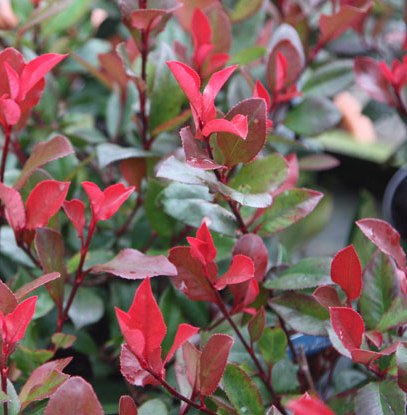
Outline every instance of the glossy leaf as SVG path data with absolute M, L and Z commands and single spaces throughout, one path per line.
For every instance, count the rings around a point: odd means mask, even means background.
M 326 405 L 322 401 L 316 397 L 310 397 L 307 393 L 298 399 L 290 401 L 287 405 L 289 409 L 293 411 L 293 415 L 307 415 L 311 414 L 318 415 L 334 415 L 334 412 Z
M 68 315 L 72 321 L 76 329 L 78 329 L 97 322 L 103 317 L 105 310 L 105 304 L 95 290 L 90 287 L 82 287 L 75 296 L 73 303 L 69 310 Z
M 285 120 L 284 124 L 293 131 L 306 137 L 313 137 L 335 126 L 341 119 L 341 114 L 335 105 L 331 101 L 326 98 L 318 96 L 319 97 L 307 97 L 302 102 L 289 112 Z
M 132 158 L 146 158 L 155 156 L 157 155 L 152 152 L 137 148 L 132 148 L 122 147 L 118 145 L 111 143 L 103 143 L 97 146 L 97 153 L 98 161 L 100 168 L 104 168 L 109 165 L 115 162 L 125 160 Z
M 35 237 L 34 242 L 36 251 L 43 270 L 45 273 L 58 272 L 61 276 L 61 278 L 48 284 L 47 289 L 51 297 L 56 304 L 61 305 L 63 301 L 64 293 L 64 286 L 66 275 L 65 262 L 64 258 L 65 252 L 64 242 L 60 233 L 50 228 L 38 228 Z
M 250 320 L 248 324 L 248 330 L 250 337 L 250 341 L 253 343 L 257 342 L 261 337 L 263 333 L 265 327 L 266 321 L 266 316 L 264 307 L 261 307 L 256 313 Z
M 173 344 L 170 349 L 164 361 L 164 364 L 171 360 L 175 353 L 187 340 L 198 332 L 199 328 L 192 326 L 188 324 L 180 324 L 176 333 Z
M 393 261 L 387 256 L 379 252 L 374 255 L 364 271 L 363 278 L 363 290 L 359 301 L 361 313 L 365 322 L 367 329 L 371 330 L 375 328 L 383 316 L 390 308 L 392 303 L 398 297 L 400 288 L 396 268 Z
M 313 296 L 318 302 L 318 303 L 327 308 L 332 307 L 337 307 L 342 305 L 337 290 L 332 286 L 320 286 L 313 292 Z
M 17 306 L 18 302 L 15 295 L 14 294 L 8 286 L 2 281 L 0 281 L 0 309 L 1 313 L 6 314 L 7 314 L 13 311 Z
M 247 281 L 254 278 L 254 274 L 255 270 L 253 261 L 248 257 L 244 255 L 234 255 L 232 259 L 232 263 L 226 273 L 217 279 L 215 286 L 219 291 L 228 285 L 237 284 Z
M 356 222 L 356 223 L 359 228 L 369 240 L 381 250 L 384 254 L 392 256 L 401 270 L 404 270 L 406 263 L 406 256 L 400 244 L 400 234 L 388 223 L 379 219 L 362 219 Z
M 86 218 L 85 217 L 85 206 L 81 200 L 77 199 L 71 199 L 73 200 L 67 201 L 63 204 L 63 208 L 67 216 L 72 223 L 79 237 L 79 238 L 83 239 L 83 233 L 85 225 Z
M 200 369 L 200 385 L 199 392 L 204 396 L 209 396 L 214 393 L 221 379 L 226 366 L 230 350 L 234 342 L 233 337 L 223 334 L 214 334 L 209 339 L 202 351 Z
M 34 171 L 51 161 L 53 161 L 67 156 L 74 153 L 74 149 L 69 141 L 66 137 L 59 135 L 46 142 L 37 143 L 32 150 L 29 158 L 25 163 L 22 171 L 17 181 L 14 185 L 14 188 L 18 189 L 22 188 Z
M 61 386 L 57 390 L 51 397 L 45 410 L 44 415 L 51 415 L 71 413 L 72 414 L 79 414 L 81 413 L 89 415 L 103 415 L 104 412 L 100 403 L 91 385 L 80 377 L 74 376 L 69 379 Z
M 70 184 L 69 182 L 60 182 L 53 180 L 45 180 L 36 185 L 28 197 L 26 203 L 26 207 L 27 221 L 26 225 L 27 229 L 34 229 L 45 226 L 47 225 L 52 216 L 56 214 L 61 207 L 66 197 Z
M 259 391 L 256 385 L 248 374 L 240 367 L 234 364 L 228 364 L 223 377 L 223 383 L 224 389 L 231 403 L 239 415 L 244 415 L 248 413 L 255 415 L 264 415 L 264 409 Z
M 349 302 L 359 298 L 362 288 L 362 267 L 357 253 L 352 245 L 349 246 L 339 251 L 333 259 L 331 266 L 331 275 L 332 281 L 339 284 L 346 294 Z
M 192 256 L 197 259 L 205 265 L 210 263 L 215 260 L 217 251 L 213 241 L 213 239 L 205 221 L 203 221 L 196 234 L 196 237 L 187 237 L 187 241 L 191 247 L 190 252 Z
M 92 272 L 99 273 L 106 272 L 127 279 L 143 279 L 149 276 L 152 277 L 160 275 L 165 275 L 172 276 L 176 275 L 176 268 L 168 261 L 166 257 L 162 255 L 158 256 L 152 256 L 146 255 L 135 249 L 128 248 L 119 252 L 117 256 L 104 264 L 100 264 L 92 266 Z
M 239 138 L 234 135 L 226 133 L 218 133 L 216 141 L 221 154 L 220 164 L 232 167 L 240 163 L 246 163 L 252 160 L 261 150 L 265 144 L 266 136 L 266 105 L 264 99 L 253 98 L 242 101 L 229 111 L 225 117 L 228 121 L 240 113 L 248 117 L 248 133 L 245 140 Z
M 404 297 L 400 298 L 396 298 L 392 303 L 388 310 L 384 313 L 379 322 L 377 326 L 377 330 L 384 332 L 388 330 L 393 327 L 395 327 L 399 325 L 403 325 L 407 323 L 407 299 Z
M 208 267 L 209 279 L 199 261 L 198 261 L 191 255 L 190 248 L 186 247 L 175 247 L 170 250 L 168 259 L 176 266 L 178 276 L 170 278 L 173 284 L 192 300 L 199 301 L 205 301 L 216 302 L 217 299 L 211 284 L 215 280 L 217 272 L 217 266 L 213 263 L 208 264 L 207 269 Z
M 131 396 L 127 395 L 123 395 L 120 397 L 119 404 L 119 414 L 117 415 L 138 415 L 138 411 L 135 403 L 133 398 Z
M 330 268 L 331 260 L 328 258 L 323 257 L 319 258 L 306 258 L 299 261 L 298 263 L 284 271 L 276 278 L 270 279 L 265 282 L 264 287 L 270 289 L 289 290 L 293 290 L 317 287 L 317 286 L 330 283 Z
M 24 229 L 26 225 L 26 217 L 24 205 L 20 194 L 18 191 L 5 185 L 2 183 L 0 183 L 0 200 L 4 206 L 7 219 L 14 232 L 18 232 Z
M 404 414 L 406 406 L 406 398 L 405 393 L 400 390 L 395 382 L 391 381 L 385 381 L 376 383 L 372 382 L 359 389 L 355 398 L 355 412 L 359 415 L 393 415 Z
M 43 275 L 28 283 L 19 288 L 15 293 L 16 300 L 20 302 L 25 296 L 26 296 L 38 288 L 51 282 L 61 277 L 61 274 L 57 272 L 53 272 L 48 274 Z
M 275 197 L 273 205 L 266 209 L 260 218 L 260 219 L 255 222 L 254 227 L 260 229 L 259 234 L 264 235 L 271 235 L 279 232 L 287 228 L 310 214 L 315 208 L 324 195 L 322 193 L 312 190 L 299 188 L 301 189 L 290 189 L 279 194 Z
M 241 254 L 246 256 L 252 259 L 255 269 L 254 276 L 258 282 L 263 280 L 267 269 L 268 261 L 268 252 L 266 247 L 262 239 L 257 235 L 249 233 L 244 235 L 239 238 L 233 250 L 233 255 Z
M 274 311 L 279 315 L 294 329 L 301 333 L 313 335 L 326 335 L 325 324 L 329 317 L 328 312 L 312 297 L 304 294 L 294 293 L 288 293 L 278 297 L 275 297 L 269 301 L 269 304 Z
M 364 328 L 364 323 L 362 317 L 354 310 L 348 307 L 332 307 L 329 309 L 330 313 L 332 326 L 339 339 L 347 350 L 351 351 L 355 349 L 359 349 L 362 343 Z
M 262 336 L 259 341 L 258 345 L 262 356 L 264 360 L 270 367 L 280 360 L 286 355 L 287 343 L 287 338 L 283 330 L 277 327 L 278 328 L 266 328 L 264 331 Z
M 43 400 L 50 397 L 69 377 L 69 375 L 62 373 L 63 369 L 69 364 L 72 358 L 64 358 L 66 359 L 55 360 L 44 364 L 34 370 L 30 375 L 21 390 L 19 396 L 23 409 L 33 402 Z

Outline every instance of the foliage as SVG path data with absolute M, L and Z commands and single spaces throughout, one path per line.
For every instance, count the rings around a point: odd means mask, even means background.
M 315 186 L 310 173 L 333 168 L 340 162 L 319 149 L 318 136 L 342 128 L 362 142 L 372 140 L 372 123 L 379 112 L 407 122 L 407 78 L 406 35 L 400 29 L 404 12 L 397 1 L 388 1 L 194 0 L 135 0 L 101 1 L 0 0 L 0 123 L 2 150 L 0 164 L 0 375 L 0 413 L 4 415 L 31 414 L 178 414 L 196 413 L 229 415 L 242 414 L 405 414 L 407 384 L 407 311 L 406 256 L 397 230 L 380 218 L 359 218 L 349 245 L 327 257 L 301 257 L 296 247 L 323 226 L 328 198 Z M 362 94 L 366 109 L 353 97 Z

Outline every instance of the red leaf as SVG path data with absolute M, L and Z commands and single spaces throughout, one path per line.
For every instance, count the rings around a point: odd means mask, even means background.
M 356 222 L 357 225 L 367 238 L 381 250 L 385 254 L 393 257 L 397 265 L 401 270 L 405 270 L 406 262 L 406 256 L 400 244 L 400 234 L 388 223 L 379 219 L 362 219 Z
M 10 313 L 17 307 L 18 303 L 16 298 L 12 291 L 10 289 L 4 282 L 0 281 L 0 312 L 4 315 Z
M 201 358 L 202 352 L 189 342 L 187 342 L 182 346 L 183 359 L 185 363 L 186 372 L 188 380 L 194 391 L 200 391 L 200 368 Z
M 271 103 L 271 99 L 270 95 L 267 90 L 261 82 L 260 80 L 257 80 L 255 86 L 253 94 L 253 97 L 257 98 L 261 98 L 265 100 L 268 113 L 270 111 Z
M 175 247 L 170 250 L 169 259 L 177 268 L 177 276 L 171 278 L 171 282 L 190 299 L 196 301 L 205 301 L 216 302 L 217 299 L 212 287 L 211 283 L 214 285 L 217 273 L 217 267 L 215 263 L 209 263 L 207 266 L 207 275 L 201 262 L 194 258 L 191 254 L 191 248 L 187 247 Z
M 239 103 L 228 112 L 225 119 L 232 120 L 237 115 L 248 116 L 248 132 L 245 141 L 233 134 L 227 133 L 217 133 L 217 142 L 222 158 L 220 162 L 229 167 L 233 167 L 240 163 L 246 163 L 252 160 L 261 150 L 265 144 L 266 136 L 266 104 L 264 100 L 259 98 L 250 98 Z
M 5 208 L 5 212 L 7 220 L 15 233 L 17 233 L 25 228 L 26 224 L 26 217 L 24 205 L 21 197 L 20 193 L 16 190 L 7 186 L 0 182 L 0 199 Z
M 132 352 L 128 346 L 125 343 L 122 347 L 120 357 L 120 366 L 121 372 L 125 379 L 132 385 L 138 386 L 153 385 L 158 385 L 159 381 L 156 379 L 148 372 L 142 368 L 138 359 Z M 165 373 L 161 365 L 162 375 Z
M 257 281 L 261 282 L 264 278 L 267 269 L 268 261 L 268 252 L 266 247 L 261 237 L 257 235 L 253 234 L 245 234 L 239 238 L 233 250 L 233 255 L 241 254 L 251 258 L 254 264 L 255 270 L 254 276 Z
M 346 294 L 349 302 L 359 298 L 362 288 L 362 267 L 357 253 L 352 245 L 349 246 L 339 251 L 334 258 L 331 265 L 331 277 L 332 281 L 340 285 Z
M 152 277 L 160 275 L 174 276 L 177 275 L 177 271 L 173 264 L 163 255 L 155 256 L 146 255 L 134 249 L 128 248 L 119 252 L 117 256 L 105 264 L 100 264 L 92 266 L 92 272 L 99 273 L 105 272 L 128 279 L 143 279 L 149 276 Z
M 10 94 L 10 98 L 14 101 L 15 101 L 19 93 L 20 87 L 20 79 L 18 73 L 10 66 L 8 62 L 4 62 L 4 68 L 6 73 L 9 89 Z
M 332 307 L 340 307 L 341 305 L 341 301 L 339 297 L 338 293 L 334 287 L 330 286 L 321 286 L 317 288 L 316 288 L 312 295 L 318 302 L 318 303 L 327 308 Z
M 85 225 L 85 206 L 81 200 L 77 199 L 73 199 L 70 201 L 64 201 L 63 208 L 67 216 L 72 223 L 80 239 L 83 239 L 83 232 Z
M 151 30 L 155 27 L 160 23 L 162 17 L 166 14 L 166 10 L 152 9 L 141 9 L 132 12 L 130 17 L 131 19 L 131 26 L 139 30 L 143 30 L 147 31 Z
M 0 122 L 4 128 L 12 126 L 17 124 L 20 119 L 21 115 L 21 111 L 19 106 L 13 100 L 5 98 L 0 98 Z
M 51 218 L 51 217 L 55 215 L 61 207 L 66 197 L 71 182 L 61 182 L 53 180 L 45 180 L 36 185 L 28 197 L 26 203 L 27 222 L 26 225 L 27 229 L 37 229 L 35 228 L 46 226 Z
M 244 140 L 247 138 L 248 130 L 248 117 L 241 114 L 236 114 L 230 121 L 225 119 L 214 119 L 207 122 L 204 127 L 202 131 L 204 136 L 209 136 L 213 133 L 218 132 L 229 133 L 237 136 Z
M 57 389 L 62 384 L 69 378 L 69 375 L 62 373 L 63 369 L 71 362 L 72 358 L 70 356 L 69 358 L 61 359 L 48 362 L 40 366 L 33 371 L 20 391 L 19 398 L 22 404 L 22 409 L 26 408 L 31 403 L 35 401 L 39 401 L 50 397 Z
M 21 87 L 19 96 L 19 100 L 23 100 L 31 89 L 41 80 L 45 77 L 46 74 L 50 71 L 59 63 L 69 55 L 64 55 L 49 53 L 40 56 L 34 59 L 27 64 L 24 68 L 21 74 L 20 79 L 20 83 Z
M 57 390 L 51 397 L 45 410 L 44 415 L 72 414 L 103 415 L 104 413 L 103 409 L 91 385 L 80 377 L 75 376 L 70 378 L 61 386 Z
M 35 170 L 50 162 L 67 156 L 74 153 L 74 149 L 69 141 L 66 137 L 59 135 L 46 142 L 37 143 L 32 150 L 30 156 L 24 165 L 23 169 L 17 181 L 14 185 L 14 188 L 19 189 L 23 186 Z
M 91 182 L 83 182 L 82 185 L 89 198 L 91 205 L 93 218 L 96 222 L 110 219 L 133 192 L 135 188 L 131 186 L 127 188 L 121 183 L 109 186 L 102 192 L 97 185 Z
M 319 43 L 323 45 L 339 37 L 347 30 L 351 28 L 357 31 L 361 31 L 361 26 L 366 18 L 371 7 L 370 3 L 367 7 L 361 9 L 347 5 L 342 6 L 338 12 L 332 15 L 321 15 L 319 21 L 319 26 L 321 34 L 320 36 Z
M 392 89 L 391 83 L 388 80 L 383 72 L 379 62 L 369 57 L 357 57 L 354 62 L 354 70 L 356 82 L 360 88 L 364 90 L 374 99 L 380 102 L 383 102 L 389 105 L 397 106 L 397 99 Z
M 345 348 L 350 351 L 360 348 L 364 331 L 364 323 L 362 317 L 354 310 L 348 307 L 330 307 L 330 316 L 333 329 Z
M 234 342 L 233 338 L 231 336 L 223 334 L 215 334 L 210 337 L 203 350 L 200 361 L 200 387 L 199 392 L 205 396 L 209 396 L 214 393 L 222 377 L 229 356 L 230 350 Z
M 3 321 L 2 333 L 3 345 L 7 345 L 8 350 L 12 347 L 23 338 L 26 330 L 33 317 L 35 310 L 37 298 L 36 296 L 29 298 L 18 304 L 16 308 L 10 313 L 4 316 L 1 316 Z
M 164 365 L 169 361 L 170 361 L 174 354 L 187 340 L 198 332 L 200 328 L 187 324 L 180 324 L 177 331 L 175 336 L 174 341 L 164 361 Z
M 234 284 L 238 284 L 249 280 L 254 278 L 254 264 L 252 260 L 248 257 L 244 255 L 233 255 L 232 263 L 228 271 L 217 280 L 215 286 L 218 290 L 222 290 L 224 288 L 228 285 Z
M 210 263 L 215 260 L 217 251 L 214 245 L 211 233 L 210 233 L 205 221 L 203 221 L 196 234 L 196 237 L 187 237 L 187 240 L 191 247 L 190 251 L 192 256 L 197 259 L 205 265 Z
M 189 126 L 181 129 L 179 134 L 181 138 L 185 154 L 187 164 L 193 167 L 199 168 L 205 170 L 209 170 L 218 169 L 224 166 L 218 164 L 211 159 L 210 158 L 207 150 L 200 145 L 200 141 L 195 138 L 191 131 Z
M 231 313 L 233 314 L 242 311 L 248 312 L 252 310 L 247 309 L 248 306 L 255 301 L 260 291 L 258 281 L 254 278 L 249 281 L 234 285 L 230 285 L 229 289 L 232 293 L 234 297 L 234 301 Z
M 293 415 L 335 415 L 333 411 L 320 400 L 316 397 L 310 397 L 306 392 L 301 398 L 294 400 L 290 401 L 287 406 L 292 412 L 293 410 Z
M 200 45 L 209 44 L 211 43 L 211 39 L 212 31 L 209 20 L 205 14 L 198 8 L 196 8 L 193 14 L 191 24 L 191 29 L 194 45 L 194 49 L 197 49 Z
M 210 78 L 203 92 L 203 97 L 205 109 L 213 103 L 216 97 L 220 90 L 230 77 L 239 65 L 233 65 L 214 73 Z
M 144 340 L 143 356 L 147 361 L 160 347 L 166 333 L 166 326 L 161 312 L 153 295 L 150 283 L 150 278 L 146 278 L 140 285 L 137 290 L 132 304 L 127 314 L 128 316 L 127 327 L 131 330 L 138 330 L 142 333 Z M 124 335 L 126 339 L 126 333 L 124 332 Z M 132 344 L 128 344 L 131 348 Z
M 33 291 L 42 286 L 61 277 L 61 274 L 58 272 L 53 272 L 41 276 L 28 283 L 25 284 L 21 287 L 15 292 L 15 296 L 19 302 L 20 301 L 23 300 L 22 299 Z
M 200 91 L 201 81 L 199 76 L 193 69 L 186 65 L 180 62 L 174 61 L 168 61 L 167 64 L 182 89 L 190 102 L 190 103 L 199 114 L 202 108 L 202 97 Z
M 128 395 L 123 395 L 120 397 L 119 404 L 119 414 L 117 415 L 137 415 L 138 411 L 135 403 L 132 397 Z

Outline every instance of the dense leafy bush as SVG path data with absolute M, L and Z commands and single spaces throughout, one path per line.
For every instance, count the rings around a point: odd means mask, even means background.
M 0 0 L 0 123 L 3 143 L 0 170 L 0 254 L 1 414 L 193 414 L 405 414 L 407 385 L 406 304 L 406 259 L 397 230 L 382 219 L 358 217 L 347 246 L 328 257 L 303 257 L 300 248 L 329 221 L 330 202 L 315 181 L 315 172 L 335 168 L 339 161 L 323 149 L 335 145 L 375 154 L 387 152 L 373 124 L 384 119 L 402 126 L 407 118 L 407 46 L 401 1 L 189 0 L 119 0 L 117 4 L 106 0 Z

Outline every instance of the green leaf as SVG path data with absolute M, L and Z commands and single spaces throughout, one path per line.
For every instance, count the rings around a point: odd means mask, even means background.
M 7 386 L 8 408 L 8 415 L 18 415 L 20 411 L 21 406 L 20 401 L 17 394 L 13 384 L 12 383 L 8 378 L 7 380 Z M 3 405 L 0 405 L 0 415 L 4 415 L 4 409 Z
M 229 211 L 216 204 L 205 201 L 201 199 L 186 199 L 182 200 L 170 199 L 164 199 L 162 200 L 164 212 L 181 222 L 197 228 L 200 226 L 203 217 L 208 218 L 210 223 L 209 227 L 210 229 L 226 235 L 234 236 L 238 228 L 235 218 Z
M 98 296 L 93 288 L 83 287 L 78 290 L 68 314 L 77 330 L 87 325 L 97 322 L 103 317 L 105 306 L 101 298 Z
M 407 298 L 397 298 L 391 305 L 387 311 L 382 317 L 379 322 L 376 328 L 380 331 L 385 332 L 391 328 L 399 325 L 403 325 L 407 323 Z
M 157 173 L 157 177 L 160 177 L 173 180 L 181 183 L 195 185 L 207 185 L 211 191 L 220 193 L 229 199 L 232 199 L 245 206 L 257 207 L 258 208 L 270 206 L 272 202 L 272 198 L 269 193 L 247 194 L 242 193 L 218 181 L 214 173 L 190 166 L 178 160 L 173 155 L 162 163 Z
M 166 188 L 156 180 L 148 179 L 147 188 L 145 198 L 145 212 L 147 220 L 151 227 L 161 236 L 171 236 L 176 222 L 162 210 L 160 203 L 162 197 L 161 193 L 164 189 L 169 192 L 169 188 L 173 185 L 178 185 L 178 183 L 174 183 Z M 205 189 L 201 186 L 196 186 L 201 189 Z M 177 191 L 174 191 L 176 199 Z M 179 186 L 184 186 L 180 184 Z
M 270 307 L 285 321 L 295 330 L 301 333 L 313 335 L 326 335 L 325 323 L 329 318 L 329 312 L 323 307 L 311 296 L 293 292 L 284 294 L 278 297 L 273 298 L 269 302 Z
M 237 4 L 234 7 L 230 14 L 231 22 L 235 23 L 248 18 L 257 13 L 263 4 L 263 0 L 253 0 L 249 1 L 245 0 L 238 0 Z
M 47 284 L 46 287 L 51 297 L 56 304 L 61 304 L 64 293 L 64 287 L 66 274 L 64 258 L 65 248 L 62 236 L 58 231 L 48 228 L 39 228 L 36 230 L 35 241 L 35 246 L 42 268 L 45 273 L 58 272 L 62 275 L 60 278 Z
M 359 302 L 361 314 L 365 323 L 367 329 L 372 330 L 376 327 L 383 316 L 390 308 L 392 303 L 398 296 L 400 290 L 396 267 L 393 260 L 386 255 L 377 251 L 374 255 L 364 271 L 363 278 L 363 290 Z
M 221 156 L 221 160 L 216 160 L 219 164 L 233 167 L 240 163 L 246 163 L 252 160 L 260 152 L 264 145 L 266 140 L 266 105 L 264 99 L 252 98 L 243 101 L 239 103 L 228 112 L 225 118 L 230 120 L 237 114 L 247 115 L 249 128 L 247 138 L 244 140 L 232 134 L 226 133 L 217 133 L 216 142 Z
M 106 125 L 107 131 L 110 137 L 113 138 L 117 137 L 120 133 L 122 126 L 122 113 L 124 110 L 122 102 L 120 98 L 120 92 L 115 90 L 111 93 L 107 102 L 106 115 Z
M 254 61 L 263 57 L 266 51 L 264 47 L 258 46 L 252 46 L 240 51 L 235 54 L 229 59 L 228 64 L 232 65 L 233 64 L 245 65 L 253 62 Z
M 122 147 L 118 145 L 110 143 L 104 143 L 97 146 L 97 154 L 99 167 L 103 169 L 108 165 L 115 162 L 131 158 L 139 158 L 154 157 L 158 155 L 146 150 L 130 147 Z
M 276 190 L 284 181 L 287 177 L 288 171 L 286 160 L 279 154 L 275 153 L 265 157 L 244 165 L 234 177 L 230 180 L 229 185 L 243 193 L 255 193 L 270 192 Z
M 284 331 L 280 328 L 266 328 L 264 331 L 262 336 L 259 341 L 259 346 L 260 352 L 264 359 L 266 363 L 270 366 L 274 365 L 274 364 L 285 357 L 286 353 L 287 343 L 287 339 Z
M 323 65 L 317 68 L 309 77 L 301 89 L 305 96 L 323 96 L 332 97 L 344 90 L 354 81 L 353 66 L 353 61 L 348 59 L 344 60 L 336 60 Z
M 42 26 L 42 34 L 46 37 L 56 33 L 61 32 L 73 26 L 78 23 L 81 18 L 89 11 L 93 0 L 72 0 L 70 5 L 56 15 L 47 20 L 45 20 Z
M 264 285 L 264 287 L 269 289 L 290 290 L 303 289 L 316 287 L 318 286 L 332 283 L 330 275 L 331 258 L 319 257 L 321 258 L 306 258 L 300 261 L 295 265 L 282 272 L 278 278 L 267 280 Z
M 303 136 L 315 136 L 335 126 L 341 119 L 341 114 L 335 105 L 329 100 L 320 96 L 306 98 L 301 103 L 288 113 L 284 123 L 291 130 Z
M 355 413 L 358 415 L 405 415 L 406 407 L 406 395 L 398 387 L 396 383 L 392 381 L 386 381 L 378 383 L 369 383 L 359 390 L 355 398 Z
M 272 383 L 275 389 L 276 393 L 280 394 L 289 392 L 293 392 L 299 389 L 299 385 L 297 377 L 298 368 L 288 357 L 284 357 L 284 358 L 280 360 L 273 366 L 272 375 Z
M 302 188 L 297 189 L 289 189 L 279 194 L 275 197 L 274 202 L 270 207 L 266 209 L 260 218 L 254 223 L 253 228 L 260 228 L 259 235 L 272 235 L 282 231 L 308 215 L 313 211 L 323 196 L 322 193 L 312 190 Z
M 146 402 L 138 408 L 138 415 L 168 415 L 168 411 L 167 408 L 163 402 L 159 399 L 152 399 Z
M 264 415 L 264 409 L 259 392 L 254 382 L 246 372 L 238 366 L 230 363 L 226 368 L 223 377 L 223 383 L 224 389 L 230 401 L 239 415 Z
M 181 113 L 181 107 L 185 100 L 184 94 L 165 63 L 170 60 L 174 60 L 175 56 L 173 51 L 168 45 L 161 43 L 158 51 L 156 55 L 151 57 L 154 65 L 154 75 L 152 78 L 150 97 L 151 106 L 150 110 L 149 127 L 151 131 L 174 118 Z
M 248 324 L 248 329 L 250 337 L 251 342 L 254 343 L 258 341 L 261 337 L 263 333 L 265 327 L 266 321 L 266 316 L 264 307 L 261 307 L 257 312 L 250 320 Z
M 68 334 L 62 333 L 54 333 L 51 338 L 52 343 L 57 349 L 62 348 L 62 349 L 66 349 L 70 347 L 74 344 L 76 340 L 76 336 Z

